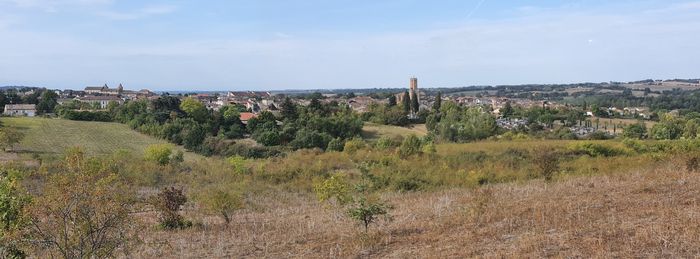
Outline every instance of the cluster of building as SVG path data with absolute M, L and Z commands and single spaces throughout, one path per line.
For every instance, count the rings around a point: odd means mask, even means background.
M 99 109 L 105 109 L 109 103 L 114 102 L 122 105 L 126 100 L 141 99 L 145 99 L 157 97 L 155 93 L 147 89 L 143 89 L 138 91 L 130 90 L 125 90 L 122 84 L 120 84 L 115 88 L 111 88 L 106 84 L 102 86 L 91 86 L 85 87 L 83 91 L 69 90 L 56 91 L 59 96 L 58 104 L 63 104 L 71 102 L 76 102 L 87 103 Z
M 83 103 L 87 104 L 95 109 L 105 109 L 111 102 L 122 104 L 127 100 L 138 99 L 145 99 L 158 97 L 155 93 L 146 89 L 138 90 L 140 91 L 127 90 L 120 84 L 115 88 L 111 88 L 106 85 L 100 86 L 89 86 L 84 88 L 84 90 L 55 90 L 55 93 L 58 95 L 57 104 L 65 104 L 73 102 Z M 3 114 L 7 116 L 27 116 L 32 117 L 37 114 L 36 104 L 6 104 Z M 23 93 L 26 94 L 32 94 L 34 90 Z

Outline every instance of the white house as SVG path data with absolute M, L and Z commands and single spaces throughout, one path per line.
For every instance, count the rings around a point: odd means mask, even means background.
M 80 97 L 76 99 L 80 101 L 81 102 L 90 103 L 95 104 L 95 103 L 99 104 L 101 110 L 102 109 L 108 108 L 107 107 L 110 102 L 114 102 L 119 104 L 123 104 L 124 100 L 118 97 L 114 96 L 86 96 L 84 97 Z
M 23 116 L 34 117 L 36 114 L 36 105 L 34 104 L 6 104 L 4 110 L 4 115 L 11 116 Z

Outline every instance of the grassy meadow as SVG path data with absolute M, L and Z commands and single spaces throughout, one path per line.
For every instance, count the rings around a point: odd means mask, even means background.
M 146 146 L 154 144 L 164 144 L 171 145 L 167 142 L 131 130 L 126 124 L 103 122 L 96 122 L 74 121 L 61 119 L 18 117 L 2 117 L 0 121 L 4 127 L 14 127 L 25 133 L 25 138 L 14 148 L 20 153 L 36 154 L 47 156 L 61 155 L 68 148 L 79 146 L 89 155 L 103 155 L 112 154 L 120 150 L 132 152 L 138 155 L 142 155 Z M 197 156 L 191 153 L 186 156 Z

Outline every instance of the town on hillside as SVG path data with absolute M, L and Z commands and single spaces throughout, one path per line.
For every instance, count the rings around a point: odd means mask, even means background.
M 653 121 L 658 120 L 659 116 L 648 101 L 700 88 L 699 80 L 646 80 L 624 83 L 620 82 L 588 83 L 560 85 L 484 86 L 453 88 L 419 88 L 418 78 L 411 77 L 405 89 L 320 90 L 306 93 L 259 91 L 236 91 L 197 93 L 171 95 L 167 93 L 158 94 L 147 89 L 129 90 L 121 84 L 113 88 L 106 85 L 85 87 L 81 90 L 49 90 L 41 88 L 9 88 L 4 91 L 4 116 L 66 115 L 70 111 L 103 111 L 130 102 L 141 100 L 152 102 L 164 96 L 175 98 L 181 101 L 187 98 L 196 100 L 204 105 L 209 111 L 218 111 L 223 107 L 235 107 L 240 113 L 239 119 L 245 124 L 251 119 L 267 112 L 279 117 L 282 103 L 288 101 L 301 106 L 308 106 L 315 101 L 325 105 L 342 106 L 370 118 L 372 114 L 389 112 L 378 107 L 403 106 L 406 110 L 396 118 L 376 119 L 372 122 L 402 126 L 426 122 L 428 112 L 435 109 L 435 102 L 451 102 L 463 107 L 478 107 L 495 118 L 496 125 L 503 130 L 528 130 L 533 127 L 537 129 L 552 130 L 562 126 L 577 137 L 584 138 L 595 133 L 606 135 L 617 135 L 622 133 L 621 128 L 640 120 Z M 534 117 L 523 113 L 514 114 L 514 109 L 527 110 L 537 108 L 559 111 L 551 116 Z M 43 103 L 46 94 L 51 104 Z M 678 112 L 676 108 L 665 112 Z

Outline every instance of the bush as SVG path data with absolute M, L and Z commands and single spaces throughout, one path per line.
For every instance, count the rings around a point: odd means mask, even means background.
M 145 153 L 144 157 L 146 161 L 151 161 L 156 162 L 161 165 L 167 165 L 170 161 L 170 157 L 172 153 L 172 150 L 170 146 L 165 144 L 153 144 L 155 145 L 150 145 L 145 149 Z
M 364 226 L 365 232 L 368 232 L 369 225 L 375 222 L 381 216 L 387 217 L 388 212 L 391 208 L 391 206 L 375 200 L 370 200 L 366 198 L 361 198 L 351 206 L 347 211 L 350 218 L 354 219 L 359 222 Z
M 422 146 L 422 142 L 418 137 L 414 135 L 410 135 L 404 140 L 399 148 L 399 156 L 403 158 L 405 158 L 422 152 L 421 148 Z
M 554 175 L 559 169 L 558 154 L 550 149 L 542 148 L 534 151 L 533 158 L 533 162 L 535 166 L 538 170 L 541 176 L 547 181 L 551 181 Z
M 227 159 L 228 162 L 233 168 L 236 173 L 241 174 L 246 173 L 247 169 L 247 163 L 244 157 L 238 156 L 232 156 Z
M 27 210 L 32 219 L 30 234 L 37 248 L 51 250 L 49 254 L 58 254 L 64 258 L 105 258 L 114 257 L 115 252 L 133 242 L 137 238 L 135 219 L 129 214 L 133 211 L 135 202 L 134 191 L 119 178 L 120 173 L 113 167 L 97 159 L 85 159 L 80 151 L 72 151 L 60 166 L 59 171 L 51 175 L 42 191 L 42 195 L 37 197 Z
M 243 199 L 241 194 L 235 191 L 228 187 L 223 188 L 208 189 L 204 195 L 202 201 L 201 201 L 205 208 L 210 211 L 220 215 L 224 221 L 227 227 L 231 221 L 231 214 L 237 210 L 243 207 Z
M 569 150 L 577 154 L 584 154 L 588 155 L 592 157 L 600 157 L 598 156 L 609 157 L 616 156 L 625 154 L 626 152 L 623 150 L 607 146 L 599 143 L 584 142 L 582 143 L 575 143 L 569 146 Z
M 187 198 L 181 189 L 173 187 L 167 188 L 166 186 L 158 195 L 153 198 L 152 203 L 153 205 L 159 213 L 159 223 L 162 228 L 167 229 L 181 229 L 189 227 L 193 224 L 192 223 L 184 219 L 179 213 L 181 206 L 187 202 Z
M 388 137 L 380 137 L 375 144 L 375 146 L 377 149 L 384 150 L 398 146 L 398 143 L 390 138 Z
M 327 151 L 332 151 L 341 152 L 344 150 L 345 142 L 343 139 L 339 138 L 335 138 L 328 143 Z
M 357 151 L 365 148 L 366 146 L 365 142 L 362 139 L 356 138 L 346 142 L 344 146 L 344 151 L 351 154 L 356 152 Z
M 18 246 L 19 232 L 25 228 L 28 222 L 24 210 L 30 201 L 30 197 L 24 192 L 19 185 L 18 178 L 20 171 L 4 171 L 0 173 L 0 258 L 23 258 L 27 255 Z

